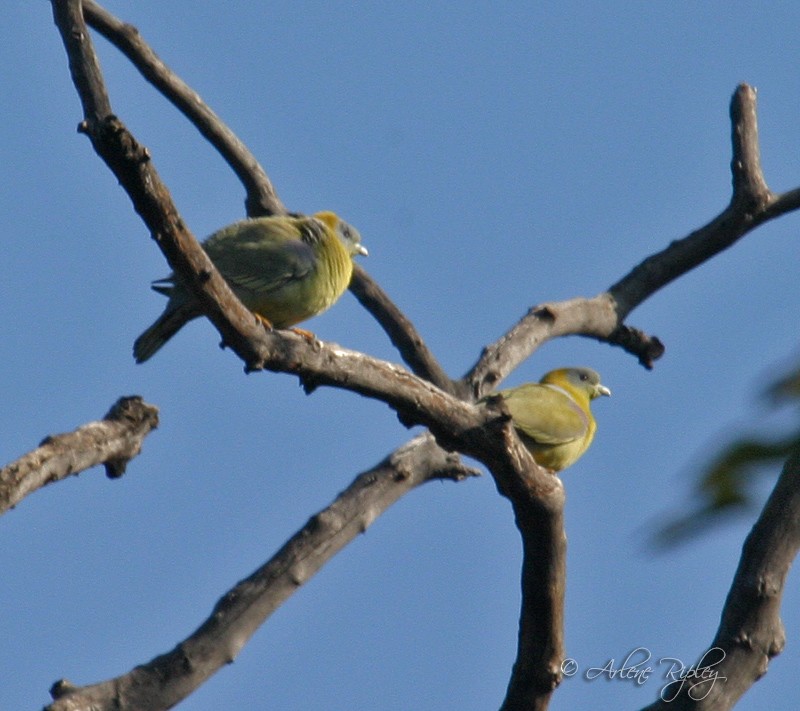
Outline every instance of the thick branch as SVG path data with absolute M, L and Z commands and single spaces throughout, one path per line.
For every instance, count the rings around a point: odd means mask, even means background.
M 100 711 L 160 710 L 170 708 L 188 695 L 222 666 L 233 661 L 252 634 L 275 610 L 330 559 L 408 491 L 432 479 L 459 480 L 479 473 L 460 463 L 459 458 L 440 449 L 428 434 L 416 437 L 374 468 L 361 474 L 331 505 L 311 518 L 281 549 L 272 559 L 222 597 L 207 620 L 189 637 L 172 650 L 118 678 L 79 689 L 65 681 L 57 682 L 52 691 L 55 701 L 46 711 L 74 711 L 90 708 Z
M 135 209 L 142 218 L 173 269 L 179 272 L 225 340 L 248 363 L 253 357 L 253 345 L 263 333 L 263 328 L 253 315 L 238 301 L 183 222 L 166 187 L 152 164 L 148 151 L 138 143 L 111 111 L 91 40 L 81 14 L 79 0 L 53 0 L 54 16 L 68 54 L 74 82 L 84 108 L 85 117 L 79 128 L 88 135 L 95 150 L 110 168 L 130 197 Z
M 659 701 L 647 707 L 647 711 L 723 710 L 732 708 L 749 687 L 766 673 L 769 661 L 784 649 L 785 633 L 780 617 L 780 606 L 789 570 L 800 548 L 800 451 L 796 451 L 789 459 L 759 518 L 745 541 L 739 564 L 723 612 L 720 625 L 714 640 L 697 666 L 683 682 L 678 681 L 664 688 Z
M 521 604 L 517 653 L 501 711 L 543 711 L 547 709 L 553 692 L 562 680 L 561 666 L 564 656 L 564 603 L 566 584 L 566 538 L 564 526 L 565 491 L 561 479 L 538 468 L 526 467 L 527 454 L 520 446 L 512 428 L 502 428 L 494 436 L 504 444 L 505 451 L 521 460 L 517 467 L 509 468 L 504 461 L 492 462 L 490 468 L 500 493 L 511 501 L 523 546 L 523 558 L 521 580 Z
M 111 105 L 105 88 L 99 63 L 92 47 L 83 19 L 80 2 L 53 2 L 54 19 L 61 32 L 63 41 L 67 52 L 71 76 L 82 104 L 85 121 L 89 123 L 100 122 L 111 114 Z
M 92 0 L 85 0 L 83 4 L 86 21 L 118 48 L 161 93 L 183 113 L 229 164 L 245 187 L 246 193 L 245 207 L 249 217 L 267 214 L 286 214 L 287 210 L 279 199 L 267 175 L 256 159 L 223 121 L 205 103 L 200 96 L 170 70 L 143 39 L 136 28 L 119 20 Z M 452 382 L 436 360 L 413 325 L 361 267 L 357 265 L 351 285 L 351 289 L 365 309 L 379 322 L 413 372 L 448 391 L 453 391 Z M 101 82 L 99 71 L 96 79 Z
M 289 331 L 262 332 L 251 368 L 297 375 L 307 393 L 322 385 L 342 388 L 387 403 L 405 426 L 422 425 L 428 428 L 444 447 L 466 453 L 491 467 L 503 451 L 500 443 L 485 435 L 487 425 L 498 418 L 484 409 L 454 397 L 408 371 L 401 366 L 328 342 L 313 341 Z
M 129 461 L 139 454 L 144 437 L 158 425 L 158 409 L 146 403 L 138 396 L 119 398 L 102 420 L 88 423 L 71 432 L 47 437 L 38 448 L 0 470 L 0 515 L 15 506 L 27 495 L 46 485 L 77 474 L 96 465 L 103 464 L 110 479 L 122 476 Z

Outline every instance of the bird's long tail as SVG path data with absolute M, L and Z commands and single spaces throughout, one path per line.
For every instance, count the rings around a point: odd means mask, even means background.
M 149 359 L 179 330 L 189 321 L 201 315 L 189 304 L 184 304 L 179 306 L 168 306 L 158 319 L 135 340 L 133 348 L 134 357 L 137 363 L 143 363 Z

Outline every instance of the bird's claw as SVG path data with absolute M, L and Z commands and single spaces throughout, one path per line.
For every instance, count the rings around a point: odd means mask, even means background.
M 308 341 L 308 342 L 313 344 L 317 339 L 314 333 L 305 329 L 293 327 L 289 329 L 289 330 L 302 337 Z
M 272 331 L 274 328 L 272 323 L 265 317 L 258 313 L 253 312 L 256 318 L 264 327 L 268 331 Z

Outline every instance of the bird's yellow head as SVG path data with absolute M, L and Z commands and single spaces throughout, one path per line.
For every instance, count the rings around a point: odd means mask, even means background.
M 583 367 L 570 367 L 550 371 L 541 378 L 540 383 L 561 388 L 580 401 L 588 402 L 598 397 L 611 395 L 611 390 L 600 382 L 600 375 L 592 369 Z
M 368 251 L 361 243 L 361 236 L 357 229 L 348 223 L 340 219 L 335 213 L 328 211 L 323 211 L 314 214 L 314 217 L 324 223 L 330 230 L 336 234 L 344 245 L 351 257 L 357 255 L 368 256 Z

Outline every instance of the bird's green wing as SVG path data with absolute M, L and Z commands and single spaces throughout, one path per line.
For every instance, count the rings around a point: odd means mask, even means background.
M 316 256 L 313 247 L 300 239 L 300 231 L 295 220 L 261 222 L 257 219 L 236 223 L 213 235 L 203 244 L 204 248 L 220 272 L 231 285 L 261 295 L 266 295 L 278 291 L 290 283 L 303 279 L 315 268 Z
M 516 427 L 528 437 L 541 444 L 553 445 L 564 444 L 583 437 L 589 425 L 589 417 L 565 392 L 540 384 L 531 383 L 513 389 L 501 392 Z

